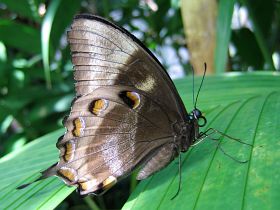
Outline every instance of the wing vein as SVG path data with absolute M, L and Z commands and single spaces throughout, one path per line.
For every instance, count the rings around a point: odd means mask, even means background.
M 73 29 L 72 27 L 72 31 L 86 32 L 92 34 L 99 36 L 105 39 L 115 46 L 116 47 L 122 52 L 126 53 L 126 54 L 130 55 L 129 53 L 125 51 L 115 43 L 113 41 L 106 37 L 102 35 L 95 32 L 94 33 L 94 29 L 90 28 L 87 28 L 90 30 L 85 30 L 78 27 L 75 27 L 78 29 Z M 94 42 L 93 41 L 95 40 L 87 39 L 79 39 L 81 38 L 77 39 L 76 37 L 76 40 L 86 40 Z M 134 49 L 136 48 L 133 46 L 128 42 Z
M 94 47 L 103 49 L 108 50 L 114 52 L 121 52 L 126 54 L 132 57 L 134 57 L 133 54 L 130 54 L 126 52 L 119 49 L 115 49 L 109 48 L 103 46 L 87 43 L 77 43 L 79 42 L 75 43 L 72 41 L 77 40 L 85 40 L 89 41 L 89 39 L 80 39 L 74 38 L 76 39 L 71 38 L 67 39 L 71 41 L 70 44 L 82 45 Z M 74 52 L 82 52 L 80 51 L 71 51 Z
M 170 137 L 174 137 L 172 136 L 166 136 L 164 137 L 156 138 L 149 141 L 142 141 L 144 142 L 140 141 L 134 142 L 132 145 L 123 151 L 121 152 L 123 153 L 129 150 L 130 148 L 131 150 L 131 147 L 136 145 L 136 143 L 144 143 L 142 142 L 149 144 L 153 141 L 159 140 L 166 139 Z M 105 162 L 100 165 L 89 171 L 88 172 L 88 173 L 86 173 L 80 176 L 81 177 L 83 177 L 84 176 L 90 172 L 94 171 L 101 167 L 105 164 L 113 160 L 117 157 L 118 153 L 117 155 L 108 160 L 104 161 Z M 82 158 L 98 153 L 96 152 L 94 153 L 92 153 L 85 156 Z M 105 150 L 101 150 L 98 152 L 100 152 Z M 145 148 L 143 149 L 146 149 L 142 151 L 144 151 L 147 149 Z M 80 167 L 76 170 L 80 169 L 81 165 Z M 106 148 L 106 150 L 108 149 L 110 148 Z M 76 161 L 75 159 L 73 162 Z M 72 163 L 71 161 L 70 163 Z

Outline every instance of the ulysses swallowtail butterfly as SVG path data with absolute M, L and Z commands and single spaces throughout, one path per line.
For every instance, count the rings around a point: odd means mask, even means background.
M 206 125 L 206 120 L 195 106 L 194 110 L 188 113 L 171 79 L 161 64 L 149 50 L 136 38 L 124 29 L 100 17 L 89 15 L 77 15 L 67 35 L 72 55 L 76 93 L 76 97 L 73 102 L 70 115 L 62 122 L 68 131 L 59 139 L 56 146 L 60 151 L 60 161 L 41 173 L 41 177 L 37 181 L 52 176 L 59 176 L 67 185 L 76 186 L 80 195 L 99 194 L 111 188 L 118 180 L 128 175 L 136 168 L 140 168 L 137 179 L 142 180 L 167 166 L 170 162 L 182 152 L 186 152 L 191 146 L 208 136 L 207 132 L 217 132 L 213 129 L 199 134 L 199 126 Z M 25 184 L 18 188 L 23 188 L 30 184 Z M 201 119 L 203 124 L 198 124 Z

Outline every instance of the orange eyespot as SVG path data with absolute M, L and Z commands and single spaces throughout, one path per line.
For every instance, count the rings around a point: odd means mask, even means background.
M 90 110 L 93 114 L 98 115 L 99 115 L 105 110 L 106 110 L 109 104 L 108 100 L 104 99 L 100 99 L 93 101 L 91 105 Z
M 78 180 L 79 186 L 81 191 L 85 191 L 92 190 L 97 187 L 98 183 L 96 179 L 87 180 L 87 179 L 82 178 Z
M 65 167 L 60 168 L 58 171 L 57 171 L 60 176 L 71 182 L 75 182 L 77 178 L 77 173 L 74 169 Z
M 72 141 L 68 141 L 70 142 L 66 142 L 64 146 L 65 150 L 64 156 L 63 157 L 66 162 L 68 162 L 72 160 L 74 156 L 75 147 L 75 143 Z
M 115 184 L 117 183 L 117 179 L 113 176 L 109 176 L 108 178 L 104 180 L 102 184 L 103 184 L 103 189 L 106 190 L 110 188 Z
M 78 137 L 82 136 L 84 131 L 85 125 L 85 123 L 82 117 L 78 117 L 80 118 L 76 118 L 73 123 L 74 124 L 74 128 L 72 133 L 73 133 L 74 136 Z
M 121 92 L 119 95 L 123 100 L 130 108 L 135 109 L 140 105 L 140 95 L 138 93 L 131 91 L 123 91 L 125 92 Z

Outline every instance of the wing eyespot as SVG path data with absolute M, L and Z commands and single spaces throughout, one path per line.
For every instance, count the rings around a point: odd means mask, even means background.
M 78 181 L 79 187 L 79 191 L 87 191 L 92 189 L 96 187 L 98 184 L 97 180 L 93 178 L 94 179 L 89 180 L 85 178 L 80 178 Z
M 67 162 L 71 162 L 69 161 L 73 160 L 74 156 L 74 153 L 76 148 L 76 144 L 71 140 L 70 141 L 65 143 L 64 148 L 64 153 L 63 157 L 66 163 Z
M 107 177 L 103 182 L 102 182 L 97 185 L 97 188 L 94 192 L 93 190 L 93 194 L 97 195 L 101 195 L 102 194 L 108 190 L 114 185 L 118 182 L 117 181 L 116 177 L 112 176 Z
M 121 93 L 120 91 L 119 97 L 123 100 L 125 104 L 127 104 L 130 108 L 135 109 L 140 105 L 140 96 L 137 92 L 131 91 L 122 91 Z
M 81 137 L 83 135 L 85 126 L 85 122 L 83 118 L 81 117 L 76 118 L 73 122 L 74 128 L 72 132 L 75 137 Z
M 89 108 L 91 113 L 92 113 L 97 116 L 102 114 L 108 107 L 109 105 L 109 101 L 105 99 L 97 99 L 99 100 L 94 100 L 91 104 Z
M 113 176 L 110 176 L 102 182 L 103 188 L 104 190 L 108 190 L 110 188 L 115 184 L 117 183 L 117 178 Z
M 60 176 L 67 181 L 71 182 L 72 183 L 76 182 L 77 178 L 77 174 L 76 170 L 75 170 L 71 168 L 65 167 L 61 167 L 57 172 L 59 176 Z
M 80 178 L 77 182 L 79 186 L 79 191 L 81 195 L 86 194 L 88 194 L 88 191 L 90 191 L 90 194 L 99 195 L 105 192 L 117 183 L 117 178 L 113 176 L 109 176 L 103 181 L 102 182 L 98 182 L 98 180 L 94 178 L 90 179 L 84 178 Z

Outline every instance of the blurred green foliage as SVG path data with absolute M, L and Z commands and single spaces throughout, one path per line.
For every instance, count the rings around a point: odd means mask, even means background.
M 171 65 L 162 57 L 164 46 L 171 46 L 179 59 L 180 64 L 188 74 L 189 60 L 181 51 L 186 49 L 180 10 L 179 0 L 164 1 L 160 0 L 155 1 L 159 9 L 154 13 L 144 1 L 138 0 L 123 0 L 119 1 L 109 0 L 100 1 L 96 0 L 59 0 L 55 1 L 37 0 L 1 0 L 0 5 L 0 134 L 0 158 L 38 137 L 60 128 L 62 118 L 70 111 L 70 104 L 74 94 L 74 82 L 72 76 L 72 65 L 70 59 L 70 53 L 66 39 L 66 32 L 70 25 L 74 15 L 82 12 L 96 14 L 113 20 L 133 33 L 143 41 L 159 58 L 168 69 Z M 228 61 L 227 68 L 233 71 L 242 71 L 266 69 L 272 70 L 279 69 L 280 2 L 272 0 L 265 1 L 257 0 L 241 0 L 235 2 L 235 6 L 248 11 L 248 22 L 232 30 L 230 42 L 232 49 L 227 57 Z M 114 208 L 120 208 L 130 193 L 115 188 L 105 199 L 107 207 Z M 64 209 L 69 206 L 81 206 L 86 205 L 73 194 L 57 209 Z M 104 200 L 98 199 L 101 206 Z M 227 53 L 229 43 L 227 43 L 226 47 Z M 118 196 L 111 196 L 117 192 Z M 226 57 L 218 54 L 217 57 Z M 123 185 L 129 185 L 125 181 Z

